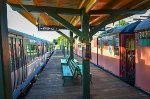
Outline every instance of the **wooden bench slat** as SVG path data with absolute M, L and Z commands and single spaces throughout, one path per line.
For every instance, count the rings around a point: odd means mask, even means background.
M 73 76 L 71 70 L 69 66 L 62 66 L 63 74 L 64 78 L 65 77 Z
M 61 59 L 61 64 L 67 64 L 67 59 Z
M 78 61 L 75 59 L 68 60 L 70 59 L 66 60 L 68 59 L 61 59 L 62 70 L 62 74 L 64 82 L 63 84 L 64 86 L 65 81 L 65 77 L 74 77 L 72 78 L 77 77 L 79 76 L 77 75 L 81 75 L 82 78 L 83 72 L 83 68 L 82 64 L 78 64 Z M 90 72 L 90 80 L 92 83 L 92 75 Z
M 72 60 L 76 63 L 78 63 L 78 60 L 76 59 Z

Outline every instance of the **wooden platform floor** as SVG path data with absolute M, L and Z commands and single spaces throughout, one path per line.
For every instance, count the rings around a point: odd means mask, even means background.
M 28 94 L 25 98 L 28 99 L 82 99 L 82 88 L 80 78 L 76 79 L 75 78 L 75 82 L 73 82 L 69 79 L 64 87 L 62 86 L 63 80 L 62 82 L 61 69 L 60 60 L 63 56 L 61 52 L 62 51 L 57 50 L 53 55 L 46 66 L 43 71 L 40 75 L 38 79 L 31 89 Z M 91 70 L 93 77 L 93 85 L 91 85 L 91 99 L 150 99 L 150 97 L 141 92 L 135 88 L 130 86 L 117 78 L 96 67 L 91 64 Z M 82 59 L 76 56 L 77 59 L 80 63 Z

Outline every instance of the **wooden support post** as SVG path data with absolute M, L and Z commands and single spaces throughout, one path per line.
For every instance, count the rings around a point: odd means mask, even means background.
M 71 39 L 70 42 L 70 58 L 73 59 L 74 58 L 73 51 L 73 39 Z M 73 38 L 73 32 L 70 31 L 70 38 Z
M 82 39 L 82 51 L 83 49 L 82 53 L 82 57 L 84 58 L 82 58 L 83 74 L 82 80 L 83 92 L 83 99 L 90 99 L 90 58 L 86 56 L 89 56 L 89 52 L 91 51 L 91 48 L 89 48 L 90 46 L 88 45 L 90 45 L 89 41 L 90 43 L 89 30 L 89 16 L 86 12 L 85 14 L 85 10 L 83 10 L 81 18 L 81 22 L 82 32 L 83 33 L 82 36 L 81 41 Z
M 0 98 L 3 99 L 10 99 L 12 98 L 12 94 L 11 81 L 10 73 L 9 62 L 10 64 L 9 57 L 9 50 L 8 37 L 8 33 L 7 18 L 7 11 L 6 0 L 0 0 Z
M 98 56 L 99 58 L 98 46 L 99 48 L 98 41 L 98 36 L 97 39 L 97 66 L 98 64 L 98 58 L 99 60 Z
M 82 54 L 83 58 L 82 58 L 83 72 L 82 82 L 83 88 L 83 99 L 90 99 L 90 57 L 86 57 L 89 56 L 90 53 L 87 52 L 90 51 L 88 47 L 86 47 L 90 45 L 90 43 L 84 43 L 82 44 L 83 48 L 82 46 L 83 53 Z

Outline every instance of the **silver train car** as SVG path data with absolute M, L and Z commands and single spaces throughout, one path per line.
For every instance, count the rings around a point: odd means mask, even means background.
M 51 43 L 47 41 L 39 38 L 28 35 L 24 33 L 20 32 L 17 31 L 12 29 L 8 29 L 9 50 L 10 56 L 10 61 L 11 77 L 12 89 L 13 99 L 16 99 L 30 83 L 38 74 L 41 70 L 46 64 L 49 58 L 52 54 L 54 50 L 53 44 L 49 44 Z

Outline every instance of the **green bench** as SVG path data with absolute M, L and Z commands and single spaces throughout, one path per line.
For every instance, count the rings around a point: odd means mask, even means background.
M 66 57 L 61 59 L 61 65 L 63 65 L 63 64 L 67 65 L 70 59 L 70 56 L 68 54 Z
M 72 78 L 72 79 L 76 77 L 77 77 L 78 69 L 77 71 L 78 67 L 76 67 L 76 66 L 73 62 L 73 60 L 70 60 L 67 66 L 67 64 L 62 64 L 62 73 L 63 85 L 63 87 L 65 83 L 65 79 L 68 78 Z
M 68 54 L 67 56 L 61 59 L 61 64 L 67 64 L 67 63 L 70 58 L 70 56 Z M 78 63 L 78 60 L 74 59 L 74 62 Z
M 75 74 L 77 75 L 73 76 L 77 78 L 79 74 L 80 75 L 82 79 L 83 73 L 83 68 L 82 64 L 78 64 L 76 61 L 72 60 L 71 59 L 71 63 L 72 65 L 70 66 L 74 66 L 76 69 L 76 73 Z M 92 85 L 92 73 L 90 73 L 90 81 Z
M 63 87 L 65 83 L 65 79 L 68 78 L 72 78 L 73 81 L 73 79 L 78 77 L 78 75 L 80 75 L 82 79 L 83 72 L 82 68 L 83 69 L 81 64 L 80 66 L 76 60 L 75 62 L 73 58 L 73 60 L 71 59 L 72 60 L 68 60 L 68 64 L 62 64 L 62 73 L 63 85 Z M 92 75 L 90 72 L 90 81 L 92 84 Z

